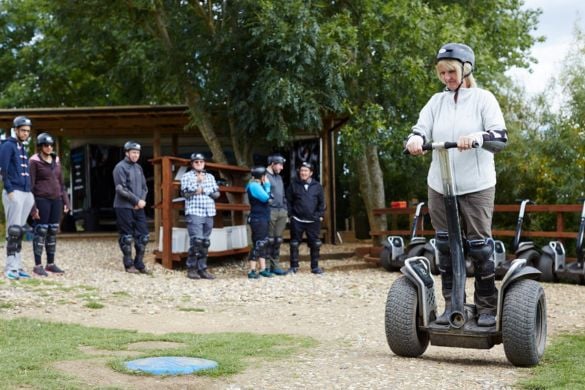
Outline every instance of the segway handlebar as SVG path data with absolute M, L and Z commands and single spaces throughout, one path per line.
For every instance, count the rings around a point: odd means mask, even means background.
M 427 143 L 422 145 L 422 150 L 427 151 L 433 150 L 446 149 L 457 148 L 457 142 L 434 142 L 432 143 Z M 473 148 L 477 148 L 479 147 L 479 143 L 477 142 L 473 142 L 472 147 Z M 411 153 L 406 149 L 404 149 L 403 153 L 408 155 Z

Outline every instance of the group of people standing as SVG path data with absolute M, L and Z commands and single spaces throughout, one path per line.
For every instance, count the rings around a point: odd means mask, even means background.
M 313 164 L 304 161 L 299 168 L 298 177 L 293 180 L 286 191 L 280 174 L 284 168 L 285 158 L 277 153 L 268 157 L 268 167 L 260 166 L 253 167 L 251 171 L 252 178 L 246 188 L 251 207 L 251 211 L 248 219 L 252 232 L 252 250 L 249 255 L 250 265 L 249 278 L 270 277 L 274 275 L 285 275 L 289 273 L 296 273 L 299 269 L 299 246 L 305 233 L 307 237 L 307 242 L 310 249 L 311 269 L 312 274 L 323 274 L 323 269 L 318 265 L 321 245 L 320 236 L 321 225 L 325 209 L 324 193 L 321 184 L 312 178 L 314 169 Z M 280 255 L 280 247 L 283 241 L 283 234 L 288 220 L 290 224 L 290 267 L 287 272 L 282 269 L 279 261 Z M 255 269 L 259 263 L 259 270 Z
M 7 255 L 4 273 L 9 280 L 25 279 L 32 277 L 23 267 L 21 255 L 22 243 L 29 215 L 33 220 L 33 249 L 35 265 L 32 271 L 39 276 L 46 276 L 50 273 L 60 274 L 64 272 L 55 262 L 56 246 L 56 236 L 59 228 L 62 212 L 68 212 L 70 208 L 68 196 L 64 185 L 60 162 L 53 149 L 55 144 L 53 137 L 47 133 L 40 133 L 36 139 L 37 152 L 29 160 L 25 143 L 29 138 L 33 122 L 25 116 L 17 116 L 13 122 L 14 136 L 9 137 L 0 148 L 0 171 L 4 186 L 2 197 L 6 226 L 6 247 Z M 43 250 L 45 250 L 47 259 L 46 266 L 41 265 Z

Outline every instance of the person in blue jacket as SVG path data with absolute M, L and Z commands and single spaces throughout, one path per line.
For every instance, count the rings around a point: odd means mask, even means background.
M 30 278 L 29 274 L 22 268 L 21 251 L 25 225 L 34 205 L 34 197 L 31 191 L 30 169 L 26 147 L 24 143 L 29 137 L 33 121 L 24 116 L 18 116 L 13 120 L 14 137 L 9 137 L 0 149 L 0 171 L 4 184 L 2 198 L 5 214 L 6 228 L 6 247 L 7 253 L 6 264 L 4 272 L 6 277 L 11 280 L 17 280 L 21 278 Z
M 268 277 L 274 276 L 266 266 L 266 258 L 270 249 L 268 242 L 268 238 L 270 219 L 270 203 L 271 199 L 270 190 L 271 187 L 270 182 L 266 177 L 266 168 L 263 166 L 256 166 L 251 169 L 252 177 L 246 188 L 251 209 L 248 219 L 252 233 L 252 239 L 253 247 L 249 255 L 250 270 L 247 277 L 251 279 L 257 279 L 259 276 Z M 256 271 L 257 262 L 260 262 L 260 272 Z

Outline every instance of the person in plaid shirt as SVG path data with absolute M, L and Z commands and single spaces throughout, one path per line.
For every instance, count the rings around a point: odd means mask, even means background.
M 220 195 L 219 188 L 213 175 L 205 171 L 205 157 L 200 153 L 193 153 L 190 160 L 191 168 L 193 168 L 181 177 L 181 191 L 185 200 L 185 214 L 190 241 L 190 247 L 186 264 L 188 269 L 187 277 L 191 279 L 215 279 L 214 275 L 208 272 L 207 267 L 207 256 L 210 243 L 209 238 L 211 234 L 213 226 L 213 219 L 216 214 L 215 201 Z

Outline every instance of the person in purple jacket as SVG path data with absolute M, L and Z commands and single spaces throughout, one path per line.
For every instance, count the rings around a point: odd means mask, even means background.
M 11 280 L 17 280 L 21 278 L 30 278 L 29 274 L 22 268 L 21 251 L 24 232 L 24 226 L 34 204 L 34 199 L 31 189 L 28 155 L 24 143 L 29 137 L 33 121 L 24 116 L 18 116 L 13 120 L 14 137 L 9 137 L 0 149 L 0 172 L 2 176 L 4 187 L 2 198 L 5 213 L 6 229 L 6 247 L 7 255 L 4 275 Z
M 61 274 L 65 272 L 55 264 L 56 243 L 62 212 L 68 213 L 70 209 L 69 199 L 64 185 L 60 161 L 54 150 L 54 138 L 49 134 L 45 132 L 37 136 L 36 144 L 38 153 L 30 158 L 31 189 L 35 199 L 35 206 L 32 213 L 37 216 L 33 238 L 33 249 L 35 264 L 33 271 L 38 276 L 48 276 L 47 271 L 52 273 Z M 42 257 L 43 249 L 46 249 L 47 263 L 45 268 L 42 264 Z

